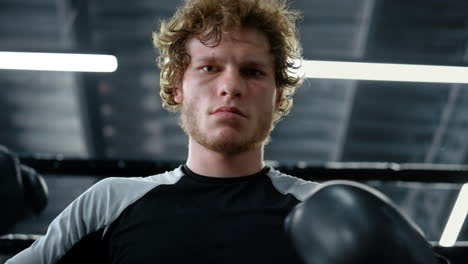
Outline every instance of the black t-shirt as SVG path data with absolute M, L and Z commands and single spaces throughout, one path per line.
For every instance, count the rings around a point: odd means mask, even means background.
M 302 263 L 284 230 L 283 222 L 286 216 L 295 205 L 306 198 L 316 184 L 283 174 L 267 166 L 255 175 L 232 178 L 222 178 L 208 177 L 196 174 L 184 165 L 175 170 L 163 174 L 142 178 L 110 178 L 102 181 L 91 188 L 70 205 L 66 210 L 53 221 L 45 237 L 17 256 L 18 259 L 36 257 L 45 260 L 41 263 L 70 263 L 87 262 L 121 264 L 160 263 Z

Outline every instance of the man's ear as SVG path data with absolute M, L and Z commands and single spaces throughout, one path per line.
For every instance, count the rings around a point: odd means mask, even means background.
M 283 90 L 279 88 L 277 90 L 275 104 L 275 109 L 278 109 L 280 106 L 281 101 L 282 97 Z
M 174 101 L 179 104 L 182 104 L 183 99 L 182 88 L 181 84 L 175 84 L 173 87 L 173 89 Z

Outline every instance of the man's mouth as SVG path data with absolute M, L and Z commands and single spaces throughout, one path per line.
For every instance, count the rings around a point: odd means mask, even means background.
M 218 108 L 213 112 L 213 114 L 222 113 L 229 113 L 238 115 L 245 118 L 247 117 L 241 110 L 235 107 L 227 106 L 223 106 Z

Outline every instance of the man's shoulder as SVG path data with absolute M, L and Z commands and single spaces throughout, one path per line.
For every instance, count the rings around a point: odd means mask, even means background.
M 173 170 L 149 176 L 137 177 L 109 177 L 102 180 L 98 182 L 88 190 L 91 191 L 98 192 L 113 189 L 113 190 L 117 189 L 129 190 L 155 186 L 162 184 L 175 184 L 184 174 L 181 169 L 181 166 Z
M 65 255 L 74 248 L 83 245 L 82 240 L 87 243 L 92 240 L 101 238 L 112 223 L 125 209 L 158 185 L 176 183 L 183 175 L 179 167 L 176 169 L 168 172 L 146 177 L 134 177 L 130 178 L 118 177 L 111 177 L 101 180 L 86 191 L 77 198 L 52 221 L 45 236 L 38 240 L 29 248 L 20 253 L 12 259 L 12 263 L 54 263 Z
M 175 184 L 183 175 L 180 166 L 179 168 L 163 173 L 145 177 L 112 177 L 106 178 L 98 182 L 77 198 L 65 211 L 80 212 L 81 217 L 85 217 L 88 222 L 94 218 L 98 229 L 114 221 L 120 214 L 124 210 L 130 205 L 138 200 L 151 190 L 160 185 L 164 185 Z M 90 207 L 98 210 L 88 210 Z
M 290 194 L 296 197 L 298 200 L 303 201 L 311 194 L 316 187 L 317 187 L 318 183 L 304 180 L 304 179 L 294 176 L 289 175 L 271 167 L 267 174 L 275 188 L 282 194 Z

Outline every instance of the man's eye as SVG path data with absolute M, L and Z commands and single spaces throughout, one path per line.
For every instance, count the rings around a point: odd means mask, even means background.
M 217 69 L 213 66 L 207 65 L 209 66 L 203 66 L 202 69 L 203 71 L 208 72 L 212 72 L 216 70 Z
M 260 71 L 255 69 L 246 69 L 244 72 L 245 75 L 253 77 L 258 77 L 263 75 L 263 72 Z

